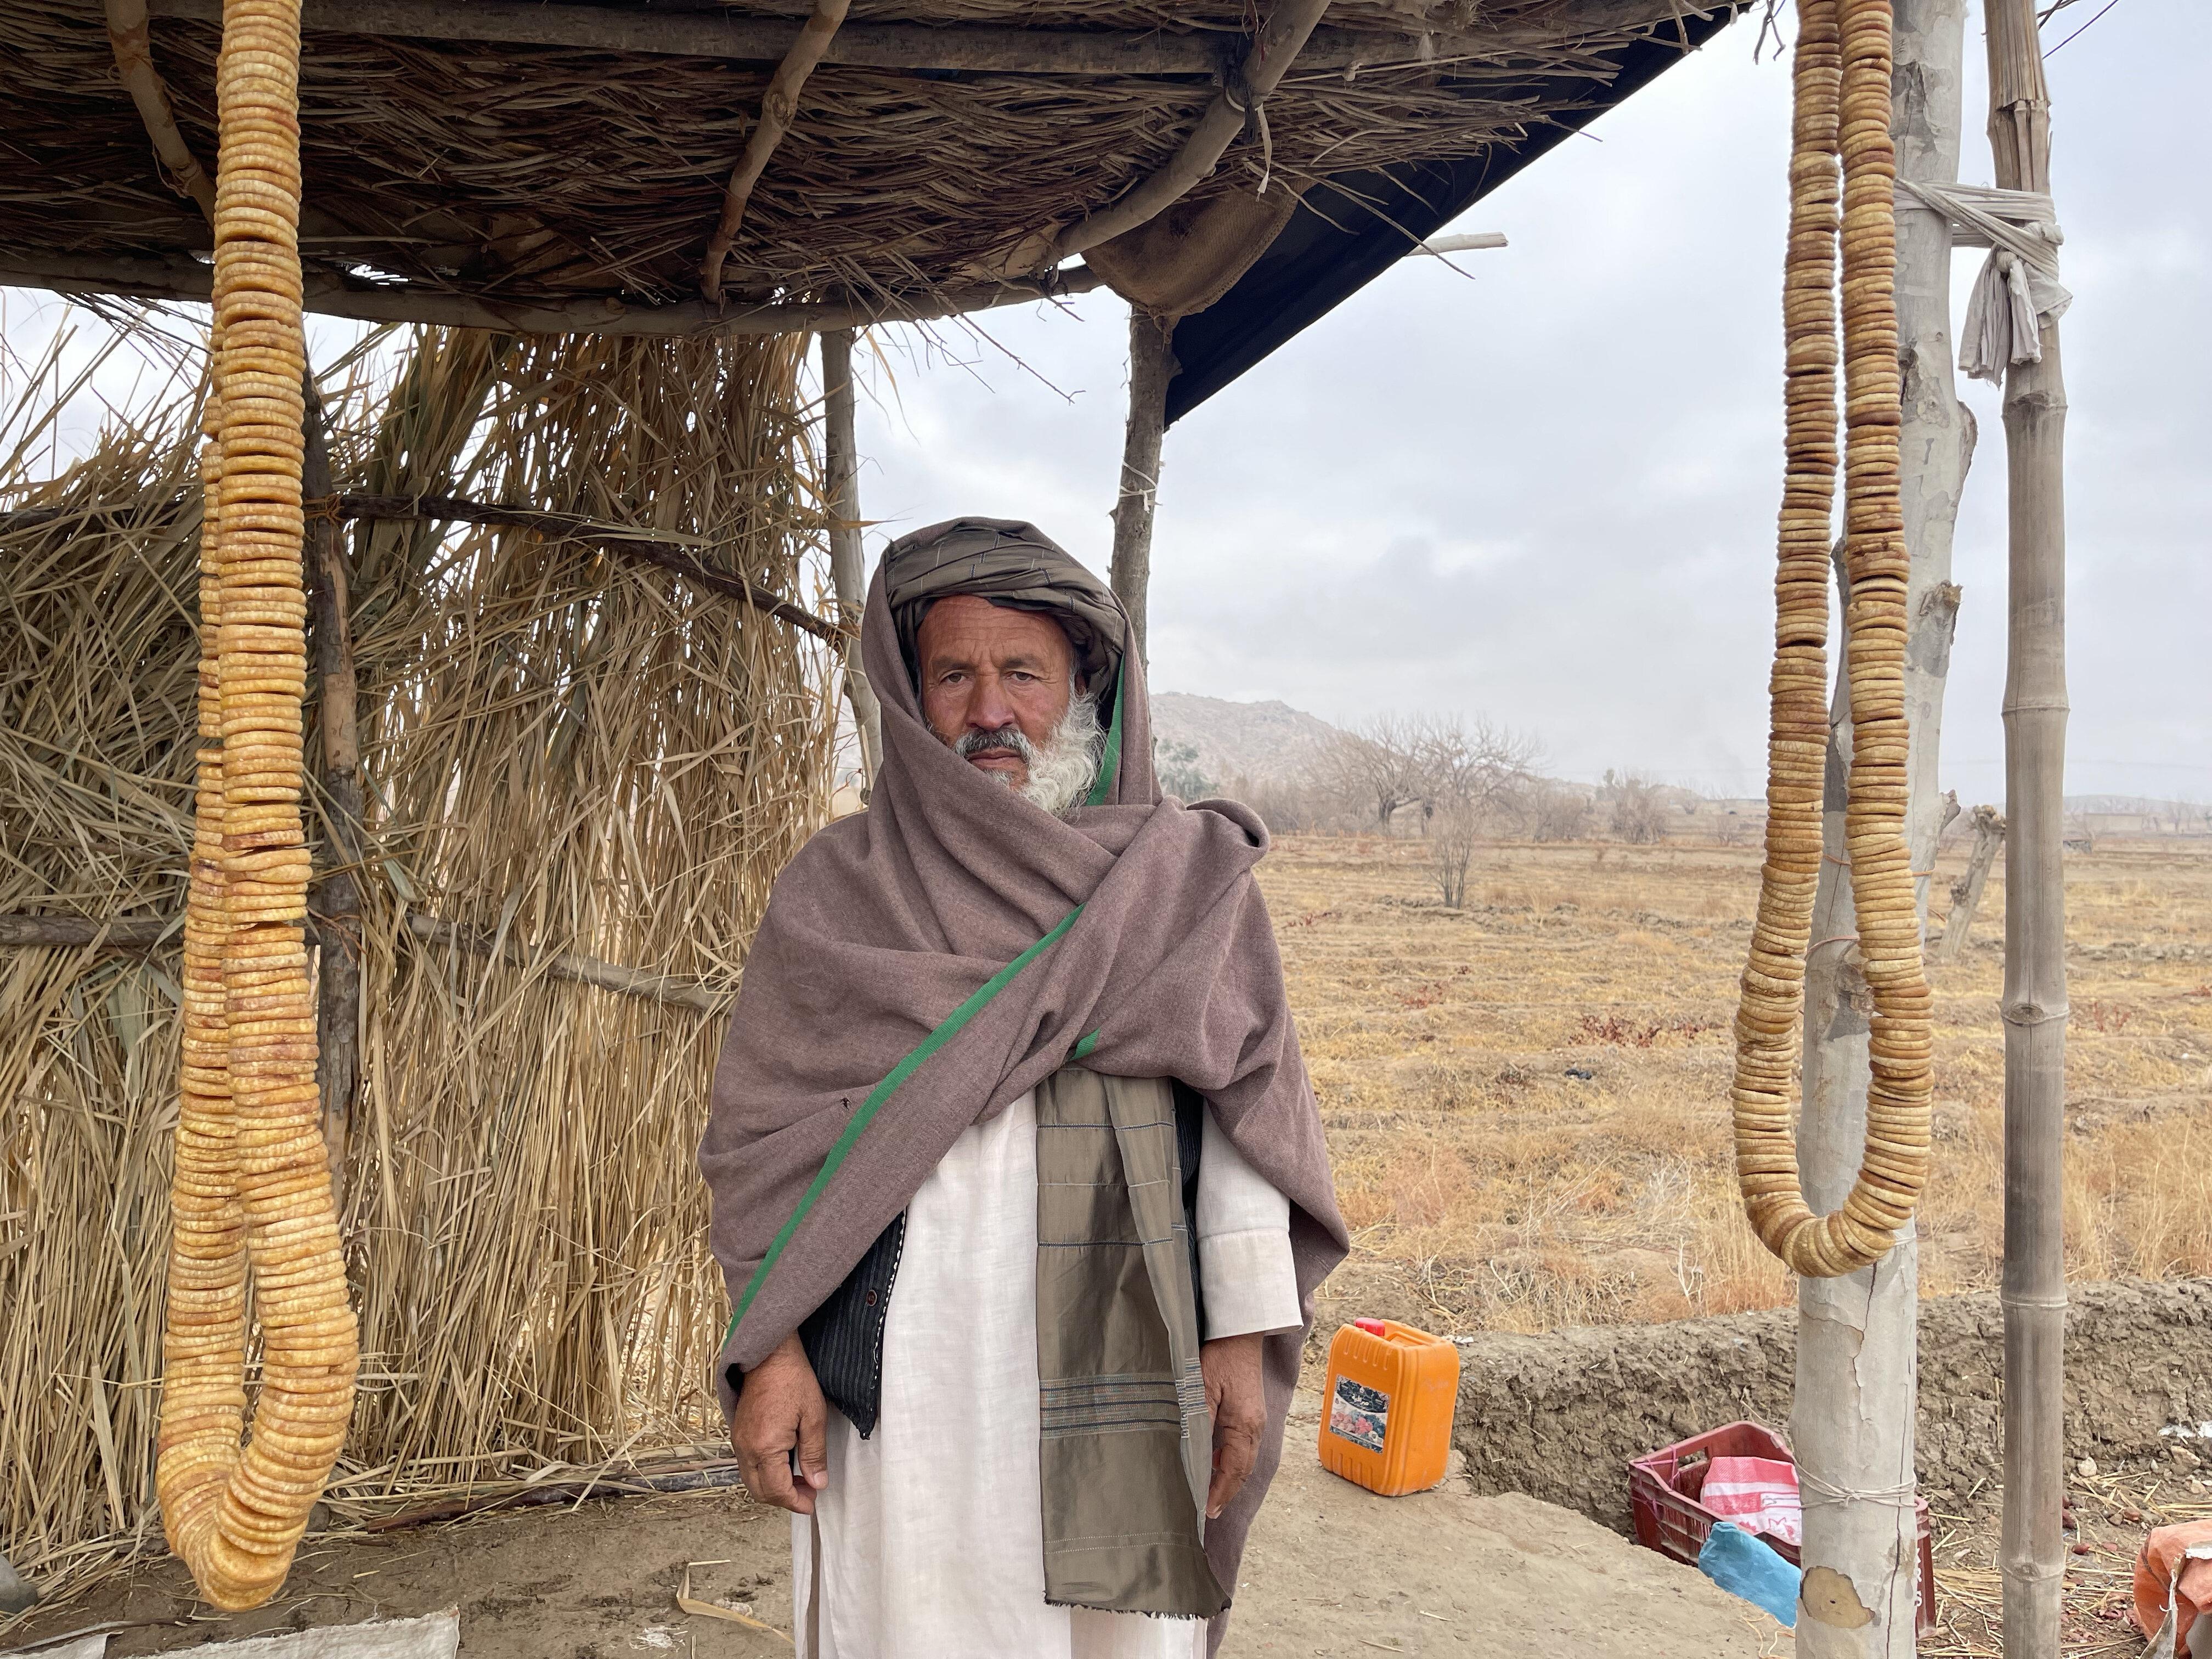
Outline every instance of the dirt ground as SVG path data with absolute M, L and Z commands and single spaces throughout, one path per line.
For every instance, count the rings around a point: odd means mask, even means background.
M 1459 1480 L 1432 1493 L 1380 1499 L 1322 1470 L 1311 1449 L 1318 1419 L 1311 1396 L 1300 1397 L 1284 1466 L 1249 1546 L 1225 1656 L 1481 1654 L 1484 1659 L 1762 1659 L 1791 1651 L 1789 1636 L 1771 1619 L 1718 1590 L 1694 1571 L 1632 1546 L 1584 1517 L 1522 1497 L 1471 1498 Z M 688 1577 L 691 1600 L 735 1607 L 787 1632 L 792 1614 L 788 1521 L 728 1491 L 543 1508 L 379 1534 L 322 1535 L 305 1547 L 283 1596 L 267 1608 L 224 1620 L 196 1611 L 180 1565 L 161 1560 L 0 1636 L 9 1645 L 112 1620 L 137 1621 L 110 1640 L 115 1659 L 176 1652 L 214 1640 L 458 1607 L 470 1659 L 749 1659 L 792 1650 L 780 1638 L 677 1607 Z
M 1759 850 L 1686 838 L 1654 847 L 1580 842 L 1481 847 L 1464 909 L 1442 907 L 1419 841 L 1291 836 L 1261 866 L 1355 1251 L 1324 1291 L 1319 1338 L 1353 1315 L 1387 1315 L 1451 1334 L 1644 1322 L 1782 1305 L 1792 1297 L 1787 1274 L 1749 1237 L 1734 1188 L 1726 1101 L 1735 994 L 1757 894 Z M 2069 1277 L 2094 1279 L 2212 1274 L 2212 1208 L 2203 1200 L 2212 1133 L 2212 842 L 2176 840 L 2097 845 L 2067 861 L 2071 989 L 2067 1222 Z M 2000 986 L 2003 899 L 2001 868 L 1990 879 L 1967 952 L 1935 969 L 1937 1171 L 1922 1213 L 1922 1290 L 1929 1295 L 1995 1288 L 2002 1234 Z M 1955 842 L 1939 856 L 1933 908 L 1940 921 L 1967 848 Z

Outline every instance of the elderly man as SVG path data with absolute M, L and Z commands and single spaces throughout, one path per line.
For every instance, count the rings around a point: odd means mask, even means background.
M 1276 1465 L 1314 1286 L 1345 1253 L 1316 1108 L 1285 1002 L 1276 942 L 1250 872 L 1267 846 L 1262 826 L 1235 805 L 1163 800 L 1153 779 L 1147 698 L 1126 613 L 1098 580 L 1030 525 L 967 518 L 915 533 L 885 550 L 862 629 L 866 671 L 883 705 L 884 760 L 867 810 L 816 836 L 781 877 L 751 951 L 718 1067 L 701 1166 L 714 1194 L 713 1243 L 736 1309 L 715 1371 L 748 1489 L 793 1512 L 799 1652 L 815 1659 L 1189 1659 L 1218 1644 L 1246 1530 Z

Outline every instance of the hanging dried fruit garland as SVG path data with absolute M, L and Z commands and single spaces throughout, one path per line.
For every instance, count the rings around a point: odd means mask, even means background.
M 156 1481 L 167 1534 L 210 1601 L 233 1610 L 259 1605 L 279 1587 L 347 1431 L 358 1354 L 317 1106 L 315 1017 L 303 931 L 310 864 L 300 811 L 305 656 L 301 489 L 304 349 L 296 234 L 300 191 L 297 0 L 227 0 L 218 76 L 219 159 L 215 220 L 213 373 L 203 454 L 202 628 L 196 818 L 185 943 L 184 1049 Z M 263 1340 L 261 1385 L 245 1448 L 247 1264 Z
M 1799 1274 L 1834 1277 L 1879 1261 L 1912 1214 L 1927 1176 L 1932 1036 L 1913 881 L 1905 835 L 1908 741 L 1904 690 L 1908 563 L 1898 483 L 1900 381 L 1895 308 L 1891 0 L 1799 0 L 1784 319 L 1787 345 L 1787 477 L 1780 519 L 1766 850 L 1756 927 L 1741 986 L 1732 1100 L 1739 1180 L 1751 1224 L 1763 1243 Z M 1821 865 L 1832 514 L 1836 474 L 1836 255 L 1840 229 L 1845 409 L 1844 628 L 1853 744 L 1844 821 L 1861 957 L 1874 1003 L 1865 1152 L 1857 1177 L 1838 1211 L 1817 1217 L 1802 1197 L 1793 1130 L 1807 951 Z

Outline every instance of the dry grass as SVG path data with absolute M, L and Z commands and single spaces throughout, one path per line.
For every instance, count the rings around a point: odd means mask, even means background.
M 719 1424 L 705 1370 L 724 1308 L 693 1160 L 720 1021 L 708 1013 L 549 979 L 545 959 L 568 951 L 730 988 L 774 874 L 823 816 L 834 720 L 820 646 L 762 614 L 603 552 L 514 531 L 358 526 L 351 552 L 368 806 L 360 1100 L 349 1126 L 340 1211 L 363 1329 L 362 1393 L 332 1499 L 342 1516 L 459 1482 L 684 1443 Z M 174 945 L 143 956 L 43 948 L 0 951 L 0 1528 L 12 1560 L 55 1593 L 161 1533 L 148 1522 L 177 1057 Z M 0 504 L 64 507 L 60 520 L 0 523 L 0 912 L 175 916 L 182 907 L 197 645 L 196 363 L 56 477 L 46 469 L 60 397 L 49 381 L 0 430 Z M 804 343 L 506 342 L 432 332 L 349 386 L 327 386 L 339 487 L 455 492 L 647 524 L 754 582 L 803 601 L 820 527 L 799 376 Z M 502 939 L 520 963 L 419 944 L 404 926 L 410 907 Z M 333 842 L 312 822 L 319 867 L 331 865 Z
M 1709 845 L 1498 845 L 1484 849 L 1463 912 L 1437 905 L 1419 844 L 1378 838 L 1288 837 L 1261 867 L 1324 1116 L 1355 1254 L 1324 1291 L 1323 1329 L 1356 1313 L 1389 1314 L 1454 1332 L 1648 1321 L 1778 1305 L 1791 1297 L 1790 1279 L 1749 1237 L 1734 1191 L 1726 1104 L 1735 986 L 1758 887 L 1755 850 Z M 2069 1274 L 2082 1278 L 2212 1273 L 2212 1212 L 2203 1202 L 2212 1100 L 2212 848 L 2179 842 L 2100 846 L 2069 865 L 2072 995 L 2067 1235 Z M 1936 969 L 1936 1171 L 1922 1218 L 1922 1285 L 1930 1294 L 1994 1286 L 2001 1249 L 2000 880 L 1993 876 L 1973 945 L 1955 966 Z M 1940 907 L 1964 848 L 1946 853 L 1936 888 Z

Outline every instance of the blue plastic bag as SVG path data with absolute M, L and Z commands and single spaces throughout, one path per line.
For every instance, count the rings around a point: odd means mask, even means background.
M 1698 1564 L 1700 1570 L 1721 1588 L 1770 1612 L 1784 1626 L 1795 1628 L 1801 1571 L 1757 1536 L 1726 1521 L 1717 1522 L 1701 1549 Z

